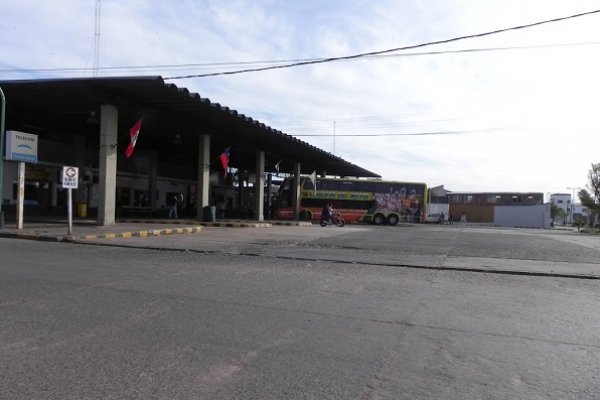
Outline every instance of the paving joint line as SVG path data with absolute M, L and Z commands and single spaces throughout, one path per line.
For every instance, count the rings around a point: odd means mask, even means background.
M 246 252 L 235 253 L 217 250 L 205 250 L 157 247 L 137 247 L 124 244 L 114 243 L 104 243 L 77 241 L 71 241 L 75 244 L 80 244 L 100 246 L 107 246 L 125 248 L 137 248 L 141 250 L 169 251 L 205 254 L 217 254 L 250 257 L 259 257 L 261 256 L 274 259 L 279 259 L 301 261 L 315 261 L 342 264 L 376 266 L 398 268 L 445 271 L 484 273 L 489 274 L 537 277 L 562 278 L 588 280 L 600 280 L 600 275 L 594 275 L 572 274 L 552 272 L 527 271 L 505 270 L 492 266 L 482 266 L 481 268 L 467 267 L 463 268 L 459 267 L 418 265 L 410 264 L 376 263 L 365 261 L 358 261 L 336 260 L 320 258 L 314 258 L 283 256 Z

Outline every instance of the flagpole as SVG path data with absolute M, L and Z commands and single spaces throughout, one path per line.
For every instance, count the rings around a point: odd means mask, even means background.
M 335 155 L 336 151 L 336 122 L 334 119 L 333 124 L 333 155 Z

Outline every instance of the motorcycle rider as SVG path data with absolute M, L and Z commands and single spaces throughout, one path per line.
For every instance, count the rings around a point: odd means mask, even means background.
M 331 221 L 332 219 L 333 213 L 333 209 L 331 203 L 327 203 L 322 209 L 321 220 L 326 221 Z

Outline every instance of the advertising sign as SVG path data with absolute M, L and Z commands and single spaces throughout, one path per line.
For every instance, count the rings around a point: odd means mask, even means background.
M 33 163 L 37 163 L 38 159 L 38 137 L 37 135 L 16 131 L 6 131 L 6 136 L 7 140 L 6 145 L 6 159 L 9 160 L 19 161 Z

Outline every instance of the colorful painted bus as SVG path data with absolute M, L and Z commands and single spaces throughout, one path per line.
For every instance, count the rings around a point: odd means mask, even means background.
M 334 209 L 339 210 L 346 222 L 371 222 L 378 225 L 396 225 L 399 221 L 414 222 L 422 222 L 425 211 L 427 195 L 427 184 L 420 183 L 374 180 L 323 178 L 316 178 L 316 189 L 309 178 L 302 177 L 300 184 L 300 219 L 307 221 L 319 221 L 322 210 L 327 203 L 331 203 Z M 276 204 L 276 217 L 282 219 L 294 219 L 293 196 L 293 178 L 287 178 L 280 187 Z

